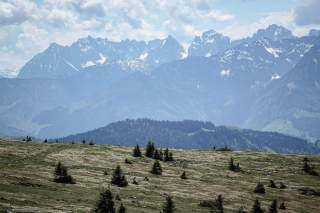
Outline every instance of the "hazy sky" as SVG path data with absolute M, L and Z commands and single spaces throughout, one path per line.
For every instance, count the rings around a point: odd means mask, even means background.
M 101 37 L 113 40 L 129 39 L 146 40 L 166 37 L 169 33 L 186 46 L 195 36 L 206 30 L 213 29 L 229 36 L 233 39 L 249 36 L 259 28 L 264 28 L 271 24 L 279 24 L 290 29 L 297 35 L 304 35 L 312 28 L 320 29 L 320 0 L 33 0 L 0 0 L 0 69 L 18 70 L 24 63 L 37 53 L 45 49 L 52 41 L 61 44 L 69 44 L 81 37 L 89 35 L 96 37 Z

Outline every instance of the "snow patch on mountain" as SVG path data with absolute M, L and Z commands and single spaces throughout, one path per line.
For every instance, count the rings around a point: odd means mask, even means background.
M 100 59 L 96 61 L 96 62 L 100 64 L 104 64 L 105 63 L 107 58 L 101 53 L 99 53 Z
M 96 65 L 93 61 L 87 61 L 86 63 L 82 65 L 82 68 L 85 68 Z
M 272 55 L 276 58 L 280 57 L 278 56 L 280 55 L 278 54 L 283 52 L 279 49 L 277 49 L 269 47 L 270 48 L 265 47 L 266 50 Z
M 220 75 L 223 77 L 227 77 L 230 76 L 231 71 L 228 69 L 224 69 L 220 71 Z
M 281 78 L 282 77 L 278 74 L 276 73 L 271 76 L 271 80 L 277 80 Z
M 148 58 L 148 53 L 146 52 L 147 53 L 142 53 L 139 57 L 139 59 L 143 61 L 146 60 L 147 56 Z

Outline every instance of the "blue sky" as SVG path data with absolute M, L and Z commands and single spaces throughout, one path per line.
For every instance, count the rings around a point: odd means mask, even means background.
M 8 69 L 16 73 L 22 65 L 37 53 L 44 50 L 52 42 L 68 45 L 80 38 L 90 35 L 94 37 L 101 37 L 113 40 L 131 39 L 146 40 L 157 38 L 163 38 L 170 34 L 180 41 L 186 48 L 195 36 L 207 30 L 213 29 L 226 35 L 233 39 L 237 39 L 252 35 L 258 28 L 265 28 L 271 24 L 281 25 L 293 31 L 296 36 L 306 35 L 311 28 L 320 29 L 320 17 L 318 13 L 320 9 L 320 0 L 116 0 L 0 0 L 0 70 Z

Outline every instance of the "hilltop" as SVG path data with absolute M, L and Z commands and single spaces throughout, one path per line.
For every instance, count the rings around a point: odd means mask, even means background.
M 210 122 L 196 121 L 192 120 L 176 121 L 160 121 L 148 119 L 129 119 L 112 123 L 100 128 L 90 131 L 65 137 L 57 140 L 62 141 L 76 141 L 81 142 L 82 140 L 91 141 L 101 144 L 109 144 L 125 146 L 133 146 L 138 143 L 144 146 L 148 140 L 155 140 L 160 147 L 167 147 L 189 149 L 209 149 L 215 147 L 219 148 L 228 147 L 236 150 L 249 151 L 262 151 L 297 154 L 320 154 L 320 147 L 303 139 L 282 134 L 275 132 L 266 132 L 235 128 L 224 126 L 216 126 Z
M 154 160 L 146 157 L 138 158 L 132 158 L 132 148 L 107 145 L 101 145 L 50 143 L 40 143 L 16 141 L 0 140 L 0 210 L 12 209 L 16 212 L 89 212 L 94 206 L 102 189 L 109 187 L 114 195 L 119 195 L 128 212 L 159 212 L 167 194 L 172 194 L 176 207 L 176 212 L 211 212 L 208 208 L 200 207 L 199 203 L 204 200 L 216 199 L 219 194 L 223 195 L 225 212 L 235 212 L 242 206 L 248 211 L 252 207 L 254 200 L 258 198 L 264 209 L 268 209 L 273 199 L 278 199 L 278 203 L 284 202 L 288 210 L 282 212 L 320 212 L 319 204 L 320 197 L 315 195 L 320 192 L 319 177 L 305 174 L 302 170 L 304 156 L 249 152 L 235 152 L 188 150 L 172 150 L 175 161 L 171 162 L 161 162 L 163 173 L 160 177 L 149 173 Z M 55 166 L 59 160 L 68 167 L 70 173 L 76 180 L 76 184 L 62 184 L 53 182 L 53 173 Z M 109 184 L 112 172 L 116 165 L 121 165 L 129 183 L 128 187 L 120 188 Z M 231 157 L 236 163 L 240 163 L 241 172 L 233 172 L 228 170 L 228 163 Z M 320 156 L 308 156 L 309 161 L 319 173 L 320 161 Z M 259 195 L 252 192 L 259 181 L 264 184 L 267 193 Z M 266 187 L 270 180 L 274 180 L 278 186 L 281 181 L 286 185 L 285 189 L 277 189 Z M 183 180 L 179 177 L 184 170 L 189 179 Z M 134 177 L 140 185 L 131 184 Z M 133 164 L 125 164 L 125 158 L 129 159 Z M 115 200 L 117 208 L 121 202 Z M 149 177 L 149 181 L 144 181 L 145 177 Z

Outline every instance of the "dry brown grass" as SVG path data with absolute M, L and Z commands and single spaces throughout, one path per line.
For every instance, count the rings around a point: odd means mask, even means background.
M 169 193 L 173 196 L 176 207 L 176 212 L 210 212 L 209 209 L 199 207 L 199 202 L 203 200 L 214 199 L 220 194 L 224 196 L 226 212 L 233 212 L 243 206 L 249 211 L 256 197 L 261 201 L 263 208 L 267 209 L 273 199 L 278 199 L 279 203 L 285 201 L 287 208 L 286 212 L 320 212 L 320 197 L 301 195 L 298 189 L 302 187 L 309 187 L 320 191 L 320 178 L 304 174 L 301 170 L 303 156 L 283 155 L 266 153 L 240 152 L 221 152 L 190 150 L 173 150 L 176 161 L 168 163 L 161 163 L 163 168 L 163 175 L 159 177 L 150 174 L 153 159 L 131 157 L 131 148 L 102 145 L 41 144 L 1 140 L 0 145 L 0 210 L 8 208 L 20 212 L 88 212 L 93 208 L 101 189 L 109 187 L 111 174 L 116 165 L 120 164 L 129 182 L 129 186 L 124 188 L 110 187 L 114 194 L 119 194 L 128 212 L 159 212 L 165 196 Z M 59 160 L 69 167 L 69 172 L 78 182 L 74 185 L 65 185 L 52 182 L 52 173 L 55 165 Z M 227 170 L 230 157 L 241 164 L 242 172 L 236 173 Z M 257 195 L 252 192 L 258 180 L 264 183 L 266 188 L 266 195 Z M 281 181 L 287 185 L 287 189 L 273 189 L 266 187 L 271 178 L 278 184 Z M 310 161 L 320 169 L 320 157 L 314 156 L 310 157 Z M 187 172 L 188 180 L 181 180 L 180 176 L 183 171 Z M 124 163 L 125 157 L 133 161 L 133 165 Z M 140 185 L 130 184 L 135 176 Z M 103 174 L 105 170 L 109 172 L 107 176 Z M 142 180 L 147 176 L 149 181 Z M 115 202 L 119 205 L 119 201 Z

